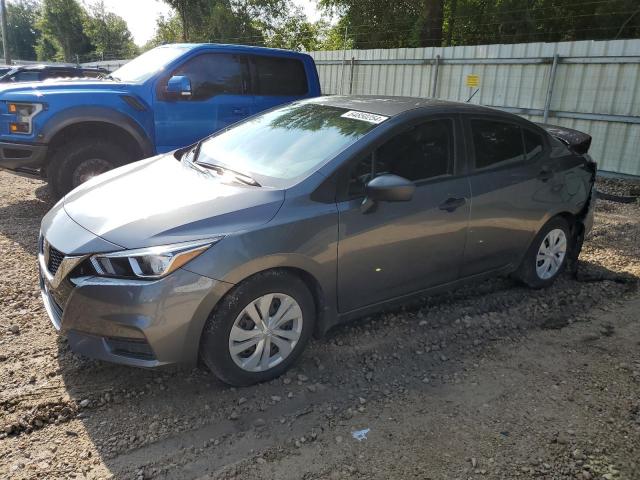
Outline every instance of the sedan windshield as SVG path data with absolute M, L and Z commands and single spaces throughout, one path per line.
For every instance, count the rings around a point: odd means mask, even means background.
M 197 160 L 198 163 L 225 166 L 238 172 L 287 180 L 302 176 L 316 170 L 327 161 L 360 138 L 376 126 L 376 124 L 359 118 L 346 109 L 312 103 L 294 103 L 248 120 L 202 142 Z
M 111 74 L 110 77 L 125 82 L 142 82 L 147 80 L 157 72 L 163 69 L 174 60 L 186 52 L 189 47 L 177 45 L 171 45 L 169 46 L 162 46 L 148 51 L 122 66 Z

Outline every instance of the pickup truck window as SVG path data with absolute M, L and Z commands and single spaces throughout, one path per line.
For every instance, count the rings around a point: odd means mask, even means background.
M 191 82 L 192 96 L 181 100 L 200 101 L 222 94 L 243 94 L 243 66 L 238 56 L 230 54 L 209 53 L 196 56 L 191 59 L 174 71 L 172 75 L 182 75 L 188 77 Z
M 159 47 L 148 51 L 131 61 L 112 73 L 112 78 L 126 82 L 142 82 L 147 80 L 153 76 L 187 51 L 188 47 L 177 45 L 170 45 L 172 46 Z
M 302 62 L 296 59 L 255 55 L 251 57 L 255 66 L 256 76 L 256 80 L 255 93 L 259 95 L 271 95 L 294 96 L 305 95 L 308 91 L 308 84 L 305 71 Z

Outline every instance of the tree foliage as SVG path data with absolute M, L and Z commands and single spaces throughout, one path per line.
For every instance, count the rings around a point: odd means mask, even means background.
M 578 0 L 400 0 L 393 2 L 378 0 L 319 0 L 320 7 L 326 11 L 340 17 L 352 45 L 357 48 L 386 48 L 555 41 L 626 38 L 636 38 L 640 36 L 640 6 L 637 0 L 615 0 L 582 2 Z
M 94 54 L 104 57 L 105 54 L 113 58 L 128 58 L 137 54 L 138 49 L 134 42 L 126 23 L 120 16 L 106 10 L 104 3 L 102 0 L 90 7 L 88 14 L 85 19 L 84 27 L 85 31 L 91 42 Z
M 85 23 L 87 14 L 77 0 L 44 0 L 42 4 L 42 9 L 39 22 L 39 26 L 43 33 L 43 37 L 47 38 L 49 42 L 57 46 L 63 60 L 69 62 L 75 60 L 77 55 L 91 52 L 91 44 L 89 39 L 84 30 Z
M 107 11 L 103 1 L 92 4 L 88 10 L 76 0 L 16 0 L 7 4 L 7 35 L 12 58 L 22 60 L 48 60 L 72 62 L 78 60 L 94 60 L 106 55 L 127 58 L 137 54 L 138 50 L 125 21 L 119 16 Z
M 175 10 L 172 15 L 157 18 L 156 35 L 144 48 L 180 41 L 232 43 L 269 46 L 297 50 L 308 50 L 355 48 L 385 48 L 603 39 L 640 37 L 640 5 L 637 0 L 603 0 L 583 2 L 579 0 L 393 0 L 316 0 L 327 19 L 311 23 L 292 0 L 163 0 Z M 106 10 L 104 2 L 92 0 L 87 8 L 78 0 L 14 0 L 7 4 L 8 40 L 12 57 L 19 59 L 63 60 L 68 61 L 134 56 L 137 50 L 125 21 L 120 17 Z
M 176 28 L 179 28 L 181 41 L 200 42 L 237 43 L 303 50 L 310 50 L 319 48 L 330 26 L 326 21 L 309 22 L 299 7 L 295 6 L 292 0 L 165 0 L 177 13 L 169 19 L 159 18 L 156 36 L 149 45 L 155 45 L 176 40 Z
M 40 33 L 36 26 L 37 19 L 39 14 L 39 5 L 37 1 L 33 0 L 19 0 L 15 2 L 7 4 L 7 34 L 11 57 L 20 59 L 31 60 L 36 60 L 36 54 L 35 46 L 39 37 Z

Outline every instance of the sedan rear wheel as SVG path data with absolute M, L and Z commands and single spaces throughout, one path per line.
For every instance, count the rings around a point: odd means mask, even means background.
M 536 273 L 540 279 L 545 280 L 549 279 L 557 274 L 564 262 L 567 249 L 567 238 L 565 233 L 561 228 L 557 228 L 550 231 L 545 237 L 540 245 L 537 256 L 536 265 Z
M 560 217 L 555 217 L 542 227 L 536 236 L 524 257 L 520 266 L 513 276 L 532 288 L 541 288 L 551 285 L 566 266 L 568 253 L 571 247 L 571 241 L 570 228 L 566 220 Z
M 218 304 L 205 325 L 200 343 L 200 355 L 204 363 L 224 382 L 236 386 L 243 386 L 269 380 L 283 374 L 301 354 L 314 329 L 316 313 L 314 299 L 306 285 L 298 276 L 282 270 L 271 270 L 254 275 L 230 291 Z

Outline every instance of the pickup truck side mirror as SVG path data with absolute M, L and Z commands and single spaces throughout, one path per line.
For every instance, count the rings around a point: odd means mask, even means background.
M 173 94 L 178 95 L 182 97 L 190 97 L 192 94 L 191 83 L 189 78 L 181 75 L 176 75 L 178 76 L 173 76 L 169 79 L 167 84 L 166 91 L 169 94 Z
M 411 200 L 415 190 L 415 184 L 411 181 L 405 178 L 391 174 L 385 174 L 372 179 L 366 186 L 366 197 L 361 207 L 362 213 L 366 213 L 372 209 L 378 201 L 397 202 L 402 202 Z

